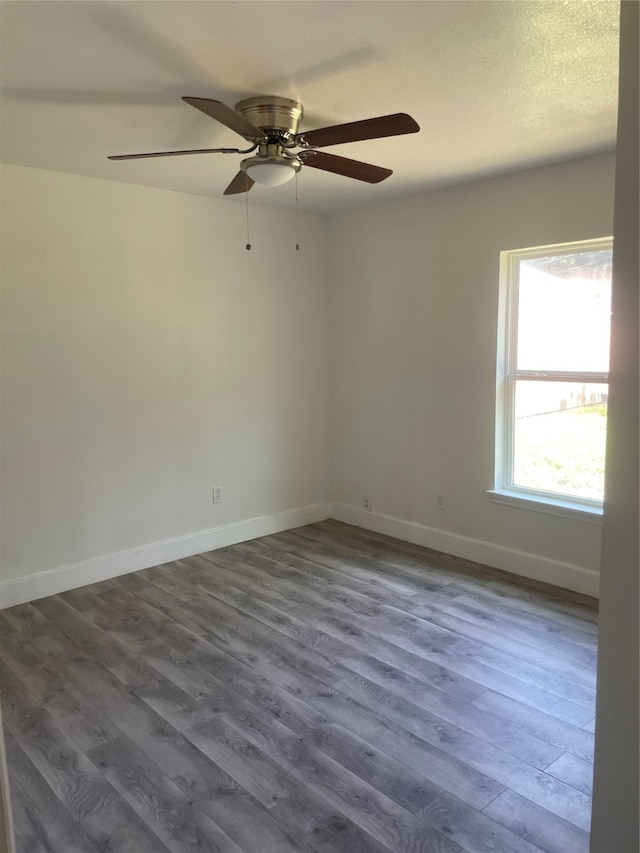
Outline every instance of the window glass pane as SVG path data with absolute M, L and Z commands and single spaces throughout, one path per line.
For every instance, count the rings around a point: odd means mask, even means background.
M 608 385 L 602 383 L 594 384 L 519 380 L 515 386 L 514 451 L 513 460 L 513 483 L 518 486 L 597 500 L 603 500 Z
M 519 266 L 517 370 L 569 370 L 607 372 L 609 359 L 612 249 L 588 251 L 521 260 Z

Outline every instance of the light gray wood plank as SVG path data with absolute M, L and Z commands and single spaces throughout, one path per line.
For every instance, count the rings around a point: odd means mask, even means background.
M 583 728 L 566 722 L 492 690 L 488 690 L 480 696 L 473 699 L 471 704 L 526 732 L 591 763 L 593 762 L 594 746 L 594 735 Z
M 586 829 L 580 828 L 512 791 L 507 790 L 484 809 L 483 813 L 502 825 L 515 834 L 535 845 L 546 853 L 589 853 L 589 835 Z
M 410 732 L 399 728 L 396 724 L 377 715 L 364 706 L 352 700 L 342 693 L 310 680 L 304 680 L 293 695 L 351 733 L 356 735 L 438 787 L 451 792 L 456 792 L 459 797 L 479 808 L 491 801 L 504 789 L 502 785 L 471 767 L 467 763 L 459 761 Z
M 506 674 L 516 678 L 563 699 L 586 709 L 593 714 L 595 709 L 595 688 L 586 686 L 575 681 L 571 681 L 561 675 L 557 675 L 539 666 L 528 663 L 523 658 L 518 659 L 507 651 L 503 652 L 495 648 L 465 638 L 457 640 L 452 646 L 453 651 L 492 667 Z
M 98 704 L 104 714 L 117 728 L 120 732 L 128 736 L 134 741 L 151 733 L 165 721 L 130 689 L 123 689 L 122 684 L 112 673 L 103 670 L 89 663 L 75 662 L 65 667 L 65 675 L 78 691 L 88 698 L 91 703 Z
M 306 844 L 316 853 L 378 853 L 387 853 L 388 849 L 337 809 L 333 808 L 321 797 L 307 787 L 299 784 L 289 797 L 272 808 L 269 813 L 281 824 L 287 827 L 303 838 Z
M 456 727 L 446 727 L 433 718 L 420 713 L 418 708 L 405 700 L 398 700 L 365 679 L 357 678 L 347 682 L 338 682 L 334 688 L 365 704 L 369 701 L 376 711 L 398 725 L 504 785 L 581 827 L 588 827 L 590 823 L 591 801 L 590 797 L 528 765 L 498 747 L 479 738 L 472 738 Z
M 587 762 L 568 753 L 565 753 L 545 769 L 547 773 L 589 796 L 592 796 L 593 778 L 593 766 L 591 762 Z
M 563 751 L 549 744 L 491 716 L 478 711 L 464 702 L 449 697 L 440 690 L 428 689 L 415 679 L 386 667 L 387 672 L 381 677 L 379 666 L 373 677 L 378 684 L 386 682 L 396 696 L 399 682 L 405 686 L 405 697 L 440 716 L 444 721 L 454 723 L 467 731 L 495 742 L 502 748 L 543 769 Z M 320 647 L 323 654 L 328 654 L 341 665 L 345 662 L 340 656 L 341 646 L 349 647 L 329 637 L 318 640 L 313 636 L 310 640 L 304 633 L 304 623 L 261 601 L 257 606 L 253 599 L 249 605 L 242 604 L 243 612 L 248 612 L 286 634 L 311 643 L 314 648 Z M 349 679 L 350 674 L 345 671 L 344 676 Z M 336 675 L 341 672 L 335 667 Z
M 399 749 L 404 763 L 422 755 L 421 766 L 428 767 L 430 772 L 436 774 L 433 780 L 437 785 L 441 781 L 446 789 L 459 792 L 460 797 L 472 797 L 472 802 L 485 804 L 501 790 L 500 786 L 487 780 L 475 771 L 446 756 L 440 751 L 429 750 L 427 745 L 419 742 L 422 748 L 417 750 L 415 741 L 409 750 L 404 749 L 398 739 L 389 733 L 395 752 Z M 329 717 L 336 715 L 340 722 L 347 720 L 357 733 L 366 709 L 331 690 L 327 684 L 319 681 L 308 674 L 297 673 L 295 683 L 290 683 L 290 679 L 285 679 L 281 685 L 296 696 L 310 696 L 309 703 L 315 705 L 329 697 L 330 703 Z M 192 654 L 204 668 L 210 660 L 218 678 L 238 689 L 247 679 L 251 681 L 258 674 L 251 666 L 243 667 L 241 677 L 231 658 L 224 659 L 222 649 L 215 648 L 215 638 L 208 642 L 199 638 L 197 643 L 191 645 Z M 224 697 L 216 696 L 216 708 L 224 706 Z M 270 681 L 260 677 L 260 687 L 263 691 Z M 189 715 L 197 713 L 195 709 L 184 717 L 188 721 Z M 278 695 L 282 699 L 287 695 L 279 690 Z M 209 703 L 198 703 L 202 709 Z
M 222 719 L 218 718 L 194 728 L 184 730 L 183 734 L 200 752 L 207 756 L 233 778 L 261 804 L 270 809 L 290 796 L 296 785 L 295 781 L 264 755 L 262 751 Z
M 123 736 L 118 739 L 100 745 L 91 750 L 88 755 L 140 818 L 168 849 L 176 853 L 187 853 L 197 850 L 215 853 L 238 853 L 238 847 L 221 829 L 188 802 L 182 791 L 138 748 Z
M 121 734 L 117 728 L 101 710 L 99 706 L 90 702 L 75 688 L 65 683 L 64 690 L 58 693 L 46 703 L 45 707 L 52 717 L 77 745 L 81 751 L 86 751 Z
M 586 623 L 596 624 L 597 620 L 597 600 L 581 594 L 565 590 L 557 591 L 545 586 L 545 593 L 542 597 L 534 590 L 530 590 L 512 579 L 510 580 L 493 581 L 489 583 L 489 589 L 498 595 L 517 602 L 519 606 L 534 612 L 540 612 L 541 607 L 553 613 L 555 617 L 559 615 L 569 616 L 574 620 L 579 620 L 586 630 Z
M 537 736 L 529 734 L 511 722 L 480 711 L 467 702 L 461 701 L 444 693 L 433 690 L 401 693 L 395 689 L 393 682 L 385 683 L 379 678 L 365 678 L 365 682 L 387 691 L 386 695 L 396 699 L 403 699 L 423 709 L 429 713 L 421 715 L 422 719 L 431 721 L 442 727 L 443 737 L 454 737 L 457 731 L 463 732 L 493 744 L 513 756 L 518 758 L 539 769 L 545 769 L 554 757 L 560 757 L 562 749 Z M 340 690 L 340 681 L 335 687 Z
M 537 615 L 517 606 L 510 606 L 509 600 L 491 594 L 471 583 L 454 582 L 438 592 L 438 601 L 444 609 L 475 620 L 480 624 L 501 625 L 509 632 L 514 632 L 524 641 L 530 642 L 536 646 L 553 647 L 557 641 L 563 649 L 567 645 L 566 649 L 571 660 L 575 645 L 590 651 L 597 650 L 597 626 L 589 621 L 586 628 L 582 621 L 570 616 L 561 620 L 555 615 Z M 433 600 L 433 594 L 418 594 L 412 598 L 411 607 L 429 605 Z M 447 597 L 451 603 L 446 604 Z
M 312 614 L 300 606 L 290 605 L 289 610 L 315 622 L 327 635 L 341 639 L 364 651 L 370 651 L 382 660 L 419 676 L 426 669 L 432 673 L 434 665 L 470 682 L 474 679 L 485 687 L 493 687 L 523 701 L 544 709 L 572 722 L 581 723 L 591 715 L 589 709 L 539 687 L 538 684 L 551 682 L 550 686 L 562 693 L 570 694 L 572 686 L 560 678 L 550 678 L 540 668 L 523 666 L 518 673 L 523 679 L 515 677 L 504 669 L 517 669 L 517 663 L 496 652 L 487 654 L 492 666 L 485 665 L 481 659 L 482 649 L 477 646 L 461 647 L 461 652 L 469 652 L 468 656 L 451 650 L 459 644 L 456 638 L 453 646 L 441 648 L 437 640 L 421 637 L 417 648 L 410 635 L 408 641 L 401 627 L 387 629 L 393 643 L 364 631 L 357 615 L 348 620 L 333 615 L 328 619 L 316 611 Z M 227 586 L 223 592 L 212 589 L 214 595 L 220 595 L 253 616 L 274 625 L 281 631 L 288 630 L 289 635 L 310 643 L 309 631 L 304 629 L 304 620 L 296 630 L 295 620 L 280 613 L 270 619 L 266 615 L 273 606 L 265 601 L 256 602 L 253 598 L 232 593 Z M 592 694 L 585 687 L 583 700 L 585 704 L 592 704 Z M 379 620 L 375 620 L 376 630 L 380 633 Z M 320 645 L 316 635 L 316 639 L 311 645 Z M 577 686 L 576 691 L 580 694 L 581 687 Z M 427 667 L 421 661 L 428 660 Z M 327 645 L 326 639 L 321 640 Z
M 335 671 L 337 663 L 359 671 L 368 664 L 381 669 L 380 661 L 355 648 L 348 641 L 357 636 L 362 638 L 360 645 L 373 649 L 375 642 L 373 636 L 366 636 L 353 626 L 353 617 L 330 618 L 329 622 L 321 615 L 327 604 L 318 598 L 309 604 L 305 603 L 303 596 L 298 596 L 299 603 L 294 603 L 289 595 L 274 595 L 269 591 L 263 591 L 258 601 L 256 595 L 235 597 L 236 607 L 243 613 L 252 617 L 296 641 L 308 646 L 333 663 Z M 425 683 L 466 699 L 479 695 L 485 688 L 470 680 L 458 675 L 438 664 L 412 658 L 412 672 L 419 666 L 419 674 Z M 229 600 L 229 589 L 231 585 L 244 591 L 255 590 L 253 578 L 246 582 L 225 572 L 226 580 L 224 598 Z M 412 680 L 417 688 L 418 683 L 413 677 L 382 663 L 388 677 L 397 680 L 404 677 L 406 685 Z M 322 630 L 312 630 L 308 627 L 311 619 L 319 626 L 334 633 L 326 633 Z M 204 589 L 204 579 L 201 584 L 192 581 L 199 588 Z M 379 616 L 380 608 L 376 608 L 375 616 Z M 394 655 L 394 648 L 389 652 Z M 338 639 L 338 635 L 345 640 Z
M 317 537 L 320 532 L 329 536 L 330 541 L 347 543 L 349 547 L 358 547 L 356 543 L 363 543 L 366 548 L 373 547 L 391 554 L 394 562 L 400 555 L 414 559 L 416 563 L 415 570 L 421 572 L 425 565 L 432 571 L 446 569 L 446 579 L 454 582 L 459 577 L 479 581 L 484 588 L 489 581 L 493 586 L 504 586 L 516 596 L 533 600 L 544 597 L 545 601 L 562 604 L 568 609 L 592 618 L 597 608 L 597 600 L 579 593 L 554 587 L 546 583 L 521 576 L 515 576 L 506 571 L 469 561 L 365 529 L 330 519 L 300 528 L 290 532 L 311 538 Z M 365 551 L 369 556 L 371 551 Z
M 466 638 L 506 652 L 524 662 L 541 668 L 550 674 L 560 676 L 590 688 L 595 689 L 595 668 L 596 664 L 595 649 L 590 649 L 558 639 L 541 640 L 539 633 L 525 631 L 505 620 L 484 618 L 480 623 L 477 618 L 467 612 L 458 613 L 446 598 L 444 601 L 432 599 L 431 604 L 412 607 L 411 614 L 419 617 Z
M 108 850 L 114 853 L 167 853 L 167 849 L 126 804 L 114 792 L 102 808 L 81 823 L 74 820 L 27 756 L 22 751 L 10 736 L 7 741 L 12 744 L 11 759 L 11 778 L 14 803 L 21 821 L 18 836 L 18 853 L 91 853 Z M 27 833 L 24 824 L 25 817 L 28 821 Z
M 17 631 L 27 630 L 36 627 L 50 624 L 48 619 L 42 614 L 30 603 L 25 603 L 2 611 L 3 619 Z
M 6 739 L 7 756 L 10 769 L 10 781 L 12 793 L 14 818 L 18 851 L 54 851 L 60 853 L 71 850 L 81 853 L 97 853 L 98 849 L 79 823 L 73 819 L 63 804 L 56 796 L 32 762 L 12 736 L 8 735 Z
M 319 751 L 330 757 L 409 811 L 414 812 L 442 793 L 440 788 L 345 728 L 331 720 L 291 694 L 267 683 L 250 678 L 236 678 L 222 703 L 225 714 L 242 715 L 247 701 L 255 708 L 302 737 Z
M 465 804 L 450 795 L 444 795 L 423 808 L 419 814 L 424 817 L 446 835 L 457 842 L 469 853 L 540 853 L 540 848 L 500 824 L 484 814 L 479 814 Z
M 18 745 L 28 757 L 70 815 L 77 821 L 84 822 L 97 812 L 101 811 L 114 799 L 113 790 L 102 778 L 93 765 L 51 717 L 46 710 L 42 710 L 25 724 L 19 726 L 9 720 L 8 727 Z
M 356 776 L 297 737 L 279 723 L 267 719 L 256 709 L 247 708 L 242 717 L 222 715 L 232 727 L 236 728 L 261 748 L 279 764 L 331 803 L 390 849 L 398 852 L 411 851 L 418 853 L 461 853 L 461 847 L 450 841 L 442 834 L 363 782 Z
M 290 830 L 274 817 L 271 811 L 263 807 L 245 792 L 240 790 L 225 798 L 214 798 L 200 804 L 199 809 L 203 812 L 232 839 L 244 853 L 310 853 L 313 849 L 304 836 L 295 837 Z
M 150 732 L 141 736 L 135 741 L 136 745 L 144 754 L 149 756 L 166 777 L 176 784 L 191 803 L 201 803 L 217 797 L 222 800 L 240 790 L 240 784 L 184 736 L 181 732 L 168 722 L 160 723 Z
M 400 653 L 388 647 L 382 651 L 380 639 L 375 646 L 373 637 L 362 633 L 362 621 L 355 615 L 348 621 L 334 616 L 328 621 L 317 615 L 312 618 L 324 631 L 342 638 L 361 648 L 371 646 L 377 655 L 389 661 L 390 655 L 397 661 L 408 654 L 427 658 L 432 665 L 442 661 L 459 674 L 471 674 L 484 685 L 504 689 L 507 685 L 511 695 L 542 707 L 573 722 L 581 722 L 588 717 L 594 701 L 593 690 L 570 682 L 558 676 L 551 675 L 540 667 L 530 666 L 495 650 L 487 650 L 486 657 L 492 668 L 486 667 L 482 660 L 485 651 L 480 644 L 469 643 L 462 645 L 458 637 L 450 631 L 435 638 L 423 632 L 415 644 L 415 627 L 408 627 L 402 622 L 411 623 L 412 616 L 404 614 L 404 618 L 395 617 L 386 634 L 380 626 L 380 619 L 375 620 L 377 633 L 391 640 L 388 645 L 395 648 L 398 643 L 402 649 Z M 289 611 L 309 618 L 309 610 L 290 604 Z M 469 666 L 465 656 L 479 661 L 477 667 Z M 266 602 L 262 601 L 259 605 L 264 616 Z M 251 601 L 252 613 L 256 615 L 256 603 Z M 280 627 L 282 631 L 284 617 L 280 615 Z M 459 655 L 451 655 L 451 649 L 459 651 Z M 452 639 L 455 645 L 446 648 Z M 389 608 L 381 607 L 382 611 L 387 612 Z M 246 603 L 237 605 L 246 608 Z M 575 707 L 578 699 L 581 706 Z

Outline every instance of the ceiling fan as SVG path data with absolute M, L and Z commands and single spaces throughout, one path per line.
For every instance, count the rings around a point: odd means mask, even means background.
M 197 154 L 217 153 L 256 154 L 241 161 L 240 170 L 224 191 L 225 195 L 248 192 L 255 182 L 268 186 L 278 186 L 293 178 L 303 165 L 370 183 L 377 183 L 392 175 L 392 170 L 323 152 L 316 149 L 333 145 L 419 132 L 420 128 L 413 118 L 404 112 L 307 131 L 298 132 L 298 125 L 303 116 L 303 105 L 297 101 L 277 96 L 259 96 L 242 100 L 232 109 L 219 101 L 205 98 L 183 97 L 183 101 L 234 131 L 252 144 L 248 149 L 226 148 L 197 149 L 110 156 L 109 160 L 121 160 Z

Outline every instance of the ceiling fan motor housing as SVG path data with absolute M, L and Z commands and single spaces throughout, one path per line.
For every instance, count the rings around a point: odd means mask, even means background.
M 265 136 L 294 135 L 298 132 L 298 125 L 303 116 L 303 108 L 302 104 L 294 100 L 277 96 L 264 95 L 250 98 L 238 102 L 235 106 L 235 111 L 239 113 L 248 121 L 256 127 L 265 132 Z

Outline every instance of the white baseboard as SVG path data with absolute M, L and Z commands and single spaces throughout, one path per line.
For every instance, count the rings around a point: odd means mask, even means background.
M 0 609 L 35 600 L 82 586 L 234 544 L 329 518 L 331 514 L 331 503 L 319 503 L 233 523 L 187 535 L 135 548 L 86 561 L 33 574 L 20 578 L 0 582 Z
M 409 542 L 595 597 L 599 594 L 599 573 L 585 568 L 385 515 L 367 512 L 353 505 L 335 502 L 316 504 L 245 520 L 85 561 L 14 579 L 0 582 L 0 609 L 5 608 L 179 559 L 333 517 L 338 520 Z
M 332 518 L 357 526 L 391 536 L 395 538 L 490 566 L 522 576 L 595 597 L 599 596 L 599 572 L 582 567 L 446 531 L 388 516 L 365 511 L 353 505 L 333 502 Z

